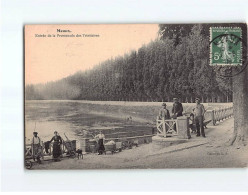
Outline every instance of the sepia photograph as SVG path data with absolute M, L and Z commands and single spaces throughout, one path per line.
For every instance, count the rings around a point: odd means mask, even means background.
M 247 23 L 192 23 L 184 24 L 169 24 L 40 24 L 24 25 L 24 165 L 27 170 L 110 169 L 171 169 L 194 168 L 243 168 L 248 166 L 248 122 L 246 117 L 248 113 Z

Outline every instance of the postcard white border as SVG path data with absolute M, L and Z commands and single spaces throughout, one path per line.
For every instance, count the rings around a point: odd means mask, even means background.
M 174 1 L 166 0 L 143 0 L 142 3 L 137 0 L 106 0 L 102 1 L 90 0 L 56 0 L 52 1 L 44 0 L 2 0 L 1 5 L 1 12 L 2 16 L 1 21 L 1 57 L 2 61 L 0 74 L 1 98 L 1 114 L 0 118 L 1 124 L 1 184 L 3 191 L 223 191 L 232 191 L 234 190 L 243 191 L 248 189 L 248 173 L 247 169 L 190 169 L 138 170 L 72 171 L 67 170 L 59 171 L 24 171 L 23 160 L 23 61 L 23 26 L 26 24 L 72 24 L 95 23 L 183 23 L 232 22 L 247 22 L 248 2 L 224 0 L 220 1 L 212 0 L 205 1 L 183 0 Z

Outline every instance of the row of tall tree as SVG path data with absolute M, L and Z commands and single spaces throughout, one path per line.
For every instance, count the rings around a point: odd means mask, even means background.
M 232 101 L 232 82 L 231 78 L 223 78 L 218 76 L 214 68 L 209 65 L 209 38 L 206 34 L 206 28 L 202 25 L 173 26 L 167 25 L 160 25 L 160 38 L 143 46 L 137 51 L 132 51 L 126 55 L 107 60 L 94 67 L 93 69 L 78 73 L 55 82 L 51 82 L 44 84 L 26 86 L 26 99 L 66 99 L 124 101 L 171 101 L 173 97 L 178 97 L 183 102 L 192 102 L 195 97 L 200 97 L 203 102 L 225 102 Z

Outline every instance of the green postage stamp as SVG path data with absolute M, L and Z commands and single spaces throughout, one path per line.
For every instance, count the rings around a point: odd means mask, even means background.
M 219 65 L 223 66 L 228 65 L 242 65 L 242 43 L 241 39 L 242 33 L 241 28 L 237 27 L 211 27 L 210 30 L 210 65 Z

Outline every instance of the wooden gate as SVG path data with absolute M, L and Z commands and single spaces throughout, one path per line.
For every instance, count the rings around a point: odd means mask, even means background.
M 160 136 L 167 137 L 169 136 L 178 135 L 178 123 L 177 119 L 165 119 L 167 120 L 163 119 L 165 118 L 159 119 L 159 116 L 156 121 L 157 130 L 157 134 Z

